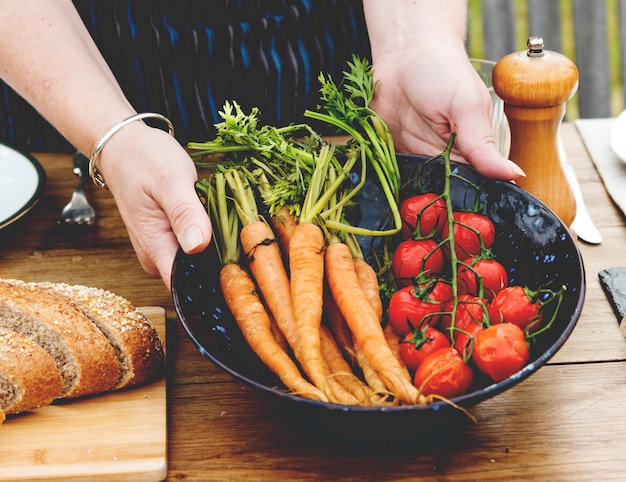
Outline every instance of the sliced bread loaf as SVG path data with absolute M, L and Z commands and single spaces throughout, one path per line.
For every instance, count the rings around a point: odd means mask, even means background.
M 97 325 L 115 349 L 121 368 L 121 377 L 113 388 L 118 389 L 143 383 L 149 381 L 162 374 L 164 367 L 164 353 L 162 341 L 152 323 L 135 307 L 127 300 L 108 291 L 97 288 L 59 283 L 36 283 L 39 287 L 52 291 L 68 298 L 77 305 L 90 320 Z
M 114 349 L 100 330 L 67 298 L 37 286 L 0 279 L 0 325 L 23 334 L 42 347 L 52 356 L 63 379 L 62 391 L 59 398 L 72 398 L 104 392 L 111 389 L 118 383 L 121 371 Z
M 30 411 L 50 403 L 61 394 L 62 379 L 59 371 L 53 359 L 47 351 L 24 335 L 8 329 L 0 327 L 0 423 L 3 418 L 3 414 L 9 414 Z

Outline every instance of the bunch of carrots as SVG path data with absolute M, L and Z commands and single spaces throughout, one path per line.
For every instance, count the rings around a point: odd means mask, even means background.
M 334 126 L 349 139 L 344 145 L 330 145 L 306 123 L 280 128 L 259 124 L 256 108 L 246 115 L 236 103 L 225 104 L 216 140 L 188 145 L 198 166 L 209 170 L 209 174 L 197 183 L 197 191 L 206 204 L 214 226 L 214 240 L 221 262 L 220 285 L 226 302 L 250 347 L 292 393 L 320 401 L 352 405 L 404 404 L 427 403 L 426 399 L 413 384 L 408 370 L 399 357 L 397 336 L 383 326 L 383 311 L 377 272 L 363 258 L 356 236 L 390 236 L 399 232 L 402 227 L 398 209 L 400 178 L 391 136 L 385 124 L 368 106 L 375 88 L 369 64 L 355 57 L 344 75 L 344 82 L 337 86 L 330 78 L 320 75 L 322 106 L 320 112 L 307 111 L 304 115 Z M 375 231 L 348 223 L 346 214 L 372 171 L 383 191 L 391 214 L 386 225 Z

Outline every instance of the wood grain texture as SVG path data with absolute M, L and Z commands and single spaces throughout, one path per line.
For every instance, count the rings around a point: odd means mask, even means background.
M 237 383 L 222 383 L 218 389 L 212 384 L 174 385 L 171 395 L 172 406 L 187 405 L 189 412 L 185 417 L 171 418 L 172 434 L 170 441 L 170 477 L 188 480 L 299 480 L 310 481 L 333 480 L 426 480 L 430 477 L 453 481 L 552 480 L 590 481 L 595 480 L 623 480 L 626 462 L 621 452 L 626 443 L 626 415 L 622 401 L 626 395 L 626 384 L 615 385 L 615 380 L 623 376 L 626 362 L 605 365 L 587 364 L 567 366 L 552 365 L 543 368 L 529 379 L 503 394 L 480 404 L 471 411 L 479 421 L 440 432 L 423 440 L 407 444 L 385 439 L 373 445 L 343 439 L 330 431 L 323 431 L 307 420 L 299 419 L 259 395 L 255 390 Z M 204 401 L 202 405 L 190 403 L 198 398 Z M 192 438 L 174 435 L 196 433 Z M 193 422 L 201 419 L 201 429 Z M 419 430 L 418 426 L 406 430 Z

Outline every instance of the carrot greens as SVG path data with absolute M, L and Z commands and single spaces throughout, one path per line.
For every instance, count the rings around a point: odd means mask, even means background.
M 321 83 L 319 112 L 307 110 L 304 115 L 335 128 L 349 138 L 345 144 L 330 144 L 307 123 L 277 127 L 261 124 L 259 109 L 254 107 L 247 115 L 236 102 L 226 102 L 220 115 L 224 121 L 216 124 L 217 136 L 211 141 L 189 143 L 190 154 L 199 168 L 215 169 L 216 162 L 246 167 L 249 171 L 261 168 L 269 182 L 264 185 L 262 198 L 271 213 L 284 205 L 299 218 L 304 210 L 309 221 L 316 216 L 328 223 L 332 229 L 339 229 L 361 235 L 384 236 L 396 234 L 401 228 L 398 206 L 400 179 L 392 137 L 383 121 L 369 106 L 375 90 L 371 67 L 367 61 L 354 57 L 340 84 L 336 84 L 330 77 L 320 74 L 319 79 Z M 340 205 L 346 205 L 360 193 L 368 175 L 367 165 L 371 167 L 384 194 L 393 218 L 391 225 L 374 231 L 345 223 L 338 224 L 332 218 L 332 212 L 321 208 L 344 184 L 355 170 L 359 176 L 359 182 L 340 198 Z M 334 184 L 328 185 L 325 175 L 330 165 L 337 174 Z

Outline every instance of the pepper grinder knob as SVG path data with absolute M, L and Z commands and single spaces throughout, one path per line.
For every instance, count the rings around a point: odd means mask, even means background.
M 510 126 L 511 136 L 510 159 L 518 164 L 526 173 L 526 177 L 518 179 L 516 183 L 540 199 L 556 213 L 566 225 L 570 225 L 576 213 L 576 204 L 574 196 L 563 169 L 558 148 L 559 127 L 566 111 L 566 103 L 576 92 L 578 85 L 578 71 L 574 63 L 562 54 L 544 49 L 543 37 L 532 36 L 527 40 L 528 51 L 516 52 L 503 57 L 496 65 L 493 72 L 493 89 L 504 102 L 504 110 Z

